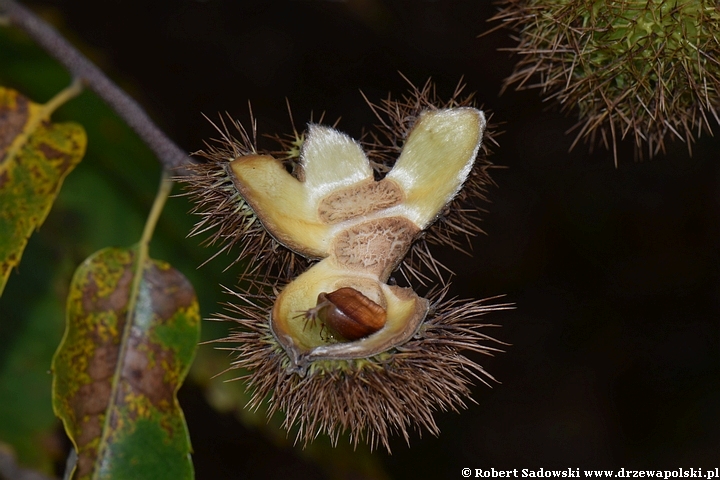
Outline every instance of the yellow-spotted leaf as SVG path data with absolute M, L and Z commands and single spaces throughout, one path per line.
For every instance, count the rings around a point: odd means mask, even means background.
M 73 279 L 68 299 L 66 332 L 53 361 L 53 405 L 76 449 L 78 458 L 73 479 L 193 479 L 190 442 L 183 414 L 177 401 L 176 394 L 189 369 L 199 339 L 200 327 L 199 309 L 193 288 L 183 275 L 166 263 L 154 260 L 145 262 L 139 288 L 133 289 L 136 253 L 134 249 L 108 248 L 95 253 L 78 268 Z M 135 290 L 137 300 L 129 302 Z M 128 307 L 134 310 L 128 316 Z
M 48 119 L 57 102 L 46 105 L 35 104 L 15 91 L 0 87 L 0 295 L 3 290 L 10 272 L 19 262 L 28 239 L 32 232 L 41 225 L 48 213 L 65 177 L 83 158 L 87 142 L 85 132 L 80 125 L 73 123 L 52 124 Z

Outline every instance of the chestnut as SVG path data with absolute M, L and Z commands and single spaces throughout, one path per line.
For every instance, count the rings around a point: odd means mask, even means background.
M 387 314 L 384 308 L 354 288 L 348 287 L 344 287 L 329 293 L 323 292 L 318 295 L 316 306 L 308 310 L 304 314 L 307 322 L 315 322 L 318 318 L 324 327 L 333 335 L 341 339 L 352 341 L 368 336 L 380 330 L 386 323 Z

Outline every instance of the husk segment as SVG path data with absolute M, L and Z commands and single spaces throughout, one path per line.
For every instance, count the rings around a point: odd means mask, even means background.
M 428 317 L 416 335 L 403 345 L 373 357 L 346 361 L 313 362 L 304 375 L 298 374 L 291 361 L 272 335 L 267 318 L 267 311 L 272 308 L 274 298 L 264 293 L 231 292 L 239 301 L 228 306 L 229 313 L 220 315 L 216 319 L 237 322 L 241 328 L 222 341 L 233 344 L 238 356 L 231 369 L 241 369 L 249 372 L 243 377 L 253 395 L 248 407 L 257 410 L 268 398 L 268 416 L 285 411 L 284 427 L 289 430 L 296 428 L 295 441 L 306 444 L 321 434 L 327 434 L 335 445 L 342 434 L 347 434 L 354 445 L 366 441 L 373 449 L 381 445 L 390 451 L 389 436 L 400 435 L 408 442 L 410 433 L 426 430 L 435 436 L 440 433 L 432 414 L 438 411 L 458 411 L 465 408 L 473 381 L 479 381 L 487 385 L 495 379 L 479 365 L 459 351 L 466 350 L 488 355 L 502 350 L 487 345 L 501 343 L 480 331 L 493 325 L 479 322 L 479 318 L 492 311 L 513 308 L 508 304 L 492 304 L 493 299 L 467 301 L 445 298 L 449 285 L 431 295 L 431 305 Z
M 481 150 L 462 188 L 423 234 L 415 243 L 399 268 L 399 272 L 408 283 L 419 283 L 426 286 L 438 281 L 444 282 L 450 270 L 435 260 L 430 251 L 430 245 L 448 246 L 455 250 L 469 254 L 472 237 L 484 233 L 481 226 L 483 210 L 479 205 L 488 201 L 486 196 L 488 187 L 494 184 L 488 172 L 492 165 L 487 159 L 490 145 L 497 145 L 495 127 L 490 121 L 491 115 L 487 115 L 488 123 L 485 130 Z M 387 173 L 401 153 L 404 142 L 415 123 L 420 112 L 474 106 L 473 94 L 464 95 L 465 84 L 459 83 L 449 100 L 444 100 L 437 94 L 435 85 L 429 79 L 421 88 L 410 84 L 410 92 L 399 99 L 388 98 L 376 104 L 366 101 L 377 117 L 380 123 L 375 126 L 375 130 L 368 133 L 362 142 L 365 152 L 380 172 Z
M 202 244 L 206 246 L 218 246 L 219 250 L 209 258 L 206 263 L 224 253 L 229 253 L 237 244 L 239 252 L 227 268 L 239 263 L 244 263 L 243 280 L 260 284 L 271 283 L 290 278 L 307 268 L 308 260 L 304 257 L 297 255 L 276 241 L 267 231 L 235 187 L 230 171 L 230 162 L 240 156 L 257 154 L 255 123 L 252 119 L 252 137 L 238 121 L 228 120 L 237 133 L 232 133 L 226 122 L 221 117 L 221 126 L 215 125 L 222 137 L 207 146 L 207 150 L 196 152 L 197 156 L 204 158 L 207 162 L 194 164 L 187 168 L 193 173 L 176 179 L 188 185 L 187 194 L 196 204 L 191 213 L 201 216 L 189 236 L 209 234 Z
M 255 122 L 251 120 L 252 128 L 249 133 L 237 120 L 222 121 L 215 127 L 222 136 L 209 144 L 205 150 L 194 153 L 206 162 L 188 166 L 192 174 L 177 179 L 188 185 L 187 194 L 196 204 L 192 212 L 201 217 L 189 236 L 209 234 L 203 244 L 219 248 L 208 260 L 238 250 L 228 268 L 238 263 L 244 264 L 243 281 L 272 282 L 285 281 L 296 276 L 308 267 L 309 261 L 276 241 L 261 224 L 250 207 L 237 192 L 229 172 L 229 163 L 240 155 L 270 154 L 282 161 L 295 177 L 303 174 L 298 166 L 301 147 L 306 135 L 297 131 L 293 123 L 293 134 L 288 137 L 276 135 L 270 138 L 279 144 L 276 150 L 262 152 L 258 150 Z M 418 282 L 423 285 L 430 285 L 438 281 L 444 283 L 451 272 L 432 257 L 429 245 L 442 245 L 469 254 L 471 237 L 484 233 L 481 227 L 483 210 L 479 205 L 488 201 L 486 195 L 488 187 L 494 185 L 488 171 L 493 166 L 487 159 L 490 145 L 497 145 L 495 127 L 488 119 L 480 152 L 462 188 L 412 247 L 399 266 L 399 273 L 409 283 Z M 376 105 L 366 100 L 380 122 L 374 130 L 364 135 L 360 143 L 377 176 L 382 177 L 390 170 L 399 156 L 404 142 L 421 112 L 453 108 L 474 106 L 473 95 L 463 95 L 464 85 L 460 84 L 447 102 L 437 95 L 434 84 L 428 80 L 422 87 L 411 86 L 411 91 L 400 99 L 387 98 Z

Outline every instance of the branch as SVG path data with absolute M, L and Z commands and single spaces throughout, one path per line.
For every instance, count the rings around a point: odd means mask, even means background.
M 190 156 L 183 151 L 158 128 L 136 101 L 128 95 L 105 75 L 101 70 L 75 48 L 51 26 L 42 20 L 31 11 L 13 0 L 0 0 L 0 14 L 12 24 L 23 30 L 47 52 L 57 60 L 74 76 L 79 79 L 99 96 L 127 123 L 152 150 L 166 169 L 176 169 L 191 162 Z

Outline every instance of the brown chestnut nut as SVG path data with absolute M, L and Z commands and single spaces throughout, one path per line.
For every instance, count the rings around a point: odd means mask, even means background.
M 322 326 L 335 336 L 345 340 L 352 341 L 368 336 L 380 330 L 385 324 L 387 315 L 385 309 L 356 289 L 349 287 L 344 287 L 329 293 L 319 293 L 317 300 L 317 305 L 305 312 L 306 321 L 314 322 L 317 318 L 322 322 Z

